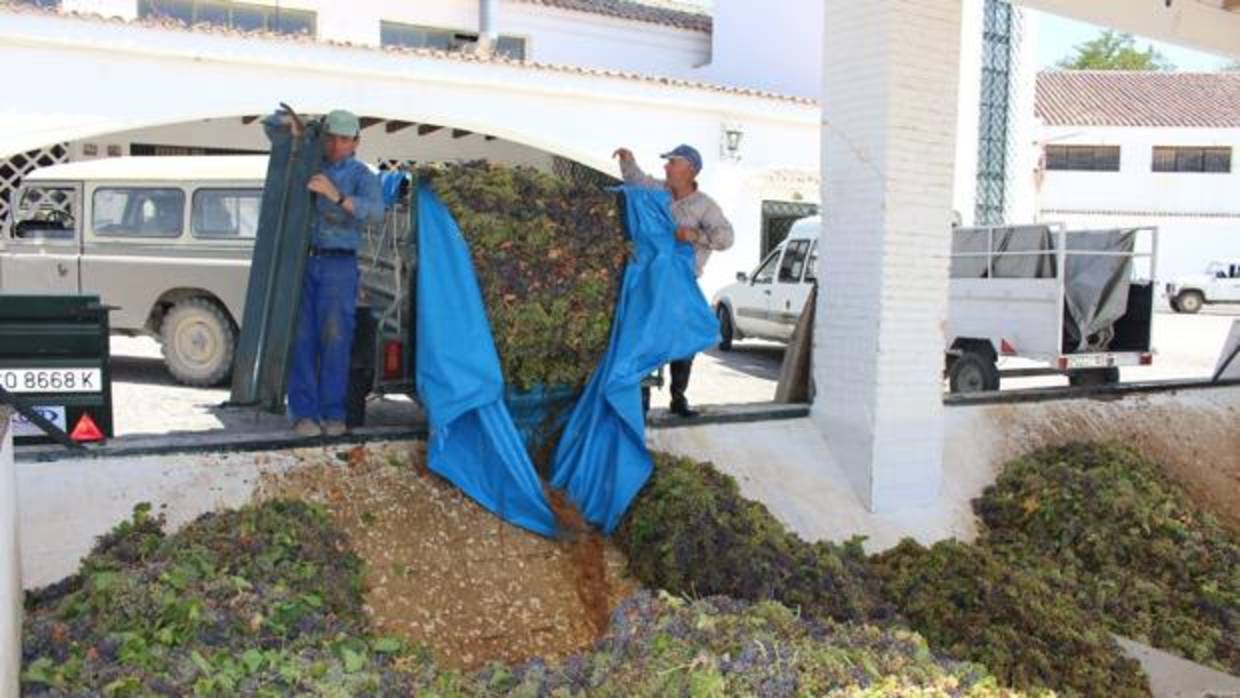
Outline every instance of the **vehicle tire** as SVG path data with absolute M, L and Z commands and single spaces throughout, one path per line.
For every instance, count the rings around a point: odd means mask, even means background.
M 974 352 L 966 352 L 950 361 L 948 372 L 950 391 L 958 394 L 992 391 L 998 390 L 1000 385 L 1000 376 L 995 362 Z
M 207 387 L 219 385 L 229 377 L 236 348 L 237 334 L 230 320 L 219 306 L 205 298 L 197 297 L 180 301 L 165 313 L 161 327 L 162 350 L 168 370 L 179 383 L 197 387 Z
M 1086 369 L 1075 371 L 1069 374 L 1069 384 L 1074 387 L 1089 387 L 1120 383 L 1120 371 L 1118 367 L 1110 367 L 1099 369 Z
M 1186 291 L 1181 293 L 1176 297 L 1175 306 L 1179 312 L 1190 314 L 1196 314 L 1201 310 L 1204 304 L 1204 296 L 1198 291 Z
M 718 346 L 721 351 L 732 351 L 735 338 L 735 330 L 730 311 L 728 306 L 722 304 L 718 306 L 717 315 L 719 323 L 721 339 Z

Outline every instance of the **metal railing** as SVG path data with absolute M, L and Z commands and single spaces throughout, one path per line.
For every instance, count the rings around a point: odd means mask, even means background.
M 1069 230 L 1062 224 L 1050 224 L 1043 226 L 1045 234 L 1049 235 L 1054 242 L 1051 248 L 1023 250 L 996 250 L 996 232 L 1023 231 L 1038 233 L 1038 226 L 991 226 L 954 229 L 952 235 L 986 233 L 986 251 L 951 252 L 950 257 L 954 259 L 986 259 L 985 276 L 973 277 L 958 277 L 953 274 L 953 278 L 1062 278 L 1068 257 L 1124 257 L 1134 259 L 1148 259 L 1150 264 L 1148 280 L 1152 282 L 1156 276 L 1156 263 L 1158 247 L 1158 228 L 1154 226 L 1128 227 L 1119 227 L 1107 229 Z M 1122 231 L 1137 233 L 1148 232 L 1151 238 L 1149 251 L 1140 251 L 1135 241 L 1133 251 L 1114 251 L 1070 249 L 1068 245 L 1069 237 L 1096 234 L 1109 234 Z M 1052 255 L 1057 261 L 1049 276 L 1017 277 L 1003 277 L 995 275 L 995 259 L 1005 257 L 1048 257 Z

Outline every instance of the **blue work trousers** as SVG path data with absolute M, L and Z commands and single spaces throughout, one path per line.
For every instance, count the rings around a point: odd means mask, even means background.
M 296 334 L 293 345 L 288 394 L 289 413 L 292 420 L 310 419 L 319 422 L 345 422 L 345 405 L 354 332 L 359 273 L 356 258 L 352 256 L 315 256 L 309 257 L 305 272 Z

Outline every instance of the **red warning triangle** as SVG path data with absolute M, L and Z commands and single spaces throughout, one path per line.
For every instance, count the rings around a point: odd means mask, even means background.
M 79 442 L 96 442 L 105 440 L 106 437 L 88 413 L 84 413 L 79 420 L 70 434 L 70 438 Z

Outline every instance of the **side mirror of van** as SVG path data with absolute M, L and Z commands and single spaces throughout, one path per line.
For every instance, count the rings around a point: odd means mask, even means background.
M 743 283 L 748 281 L 748 277 L 746 273 L 742 271 L 736 273 L 736 280 Z

